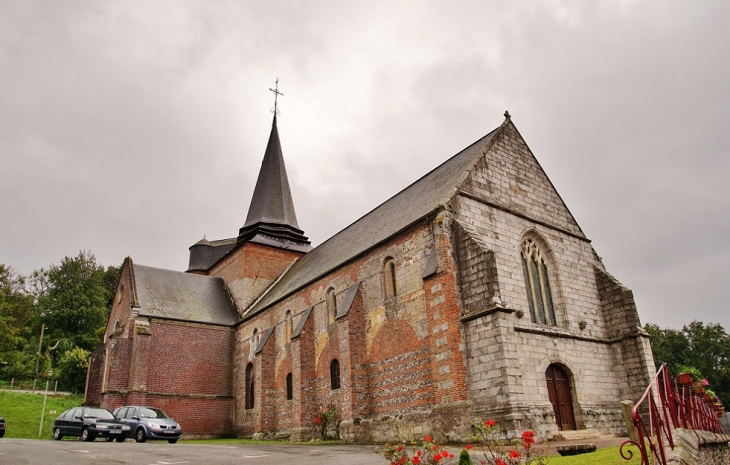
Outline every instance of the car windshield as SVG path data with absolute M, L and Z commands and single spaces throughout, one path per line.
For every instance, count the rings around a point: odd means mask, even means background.
M 170 419 L 162 410 L 154 408 L 140 408 L 139 410 L 141 418 L 151 418 Z
M 114 419 L 114 416 L 108 411 L 104 409 L 96 408 L 85 408 L 83 414 L 85 418 L 109 419 Z

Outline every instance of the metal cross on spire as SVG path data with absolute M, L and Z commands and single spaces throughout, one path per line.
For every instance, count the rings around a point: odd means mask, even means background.
M 278 96 L 281 95 L 285 95 L 279 91 L 278 90 L 278 76 L 276 80 L 276 85 L 274 89 L 270 88 L 268 89 L 275 94 L 275 105 L 272 112 L 273 112 L 275 116 L 279 114 L 281 112 L 279 112 L 277 107 L 278 101 Z

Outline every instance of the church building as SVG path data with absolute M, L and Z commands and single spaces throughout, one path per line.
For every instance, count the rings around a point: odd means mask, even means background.
M 392 441 L 396 432 L 420 438 L 429 433 L 440 441 L 469 441 L 473 419 L 492 419 L 513 438 L 529 427 L 543 440 L 566 430 L 593 429 L 612 434 L 625 433 L 620 400 L 638 401 L 655 372 L 648 335 L 642 330 L 632 293 L 610 274 L 506 112 L 503 123 L 314 249 L 296 218 L 275 117 L 246 220 L 234 238 L 201 240 L 190 247 L 187 272 L 167 270 L 124 261 L 103 344 L 91 355 L 84 404 L 113 409 L 122 405 L 149 405 L 161 408 L 182 424 L 186 437 L 236 436 L 307 440 L 319 435 L 322 415 L 328 412 L 340 438 L 347 442 Z

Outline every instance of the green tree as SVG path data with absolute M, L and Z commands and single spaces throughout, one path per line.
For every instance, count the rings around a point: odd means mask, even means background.
M 677 375 L 683 366 L 697 368 L 708 380 L 712 388 L 725 405 L 730 405 L 730 338 L 725 330 L 721 325 L 714 323 L 705 324 L 699 321 L 694 321 L 680 330 L 667 328 L 663 329 L 653 324 L 645 325 L 646 332 L 650 333 L 655 364 L 657 368 L 666 362 L 671 372 Z
M 29 362 L 28 357 L 23 355 L 24 351 L 28 350 L 28 341 L 30 334 L 30 325 L 34 315 L 34 305 L 32 296 L 27 294 L 24 287 L 26 282 L 26 278 L 15 271 L 10 267 L 0 263 L 0 376 L 9 377 L 16 377 L 15 373 L 25 373 L 28 369 L 28 362 L 32 367 L 32 361 Z
M 669 328 L 663 329 L 654 324 L 649 323 L 643 328 L 650 334 L 653 354 L 657 370 L 664 362 L 672 369 L 679 365 L 687 365 L 690 348 L 689 341 L 683 331 Z
M 63 388 L 78 392 L 83 392 L 85 386 L 88 364 L 88 360 L 90 352 L 79 347 L 75 347 L 68 351 L 64 352 L 58 361 L 56 369 L 57 370 L 56 377 Z
M 75 257 L 65 257 L 59 265 L 53 265 L 46 271 L 42 270 L 38 273 L 37 282 L 45 281 L 38 296 L 38 304 L 42 312 L 41 321 L 46 324 L 48 337 L 52 340 L 68 339 L 76 346 L 91 351 L 100 343 L 97 334 L 98 328 L 106 324 L 109 312 L 108 304 L 111 298 L 110 291 L 105 284 L 106 271 L 96 260 L 92 252 L 82 251 Z

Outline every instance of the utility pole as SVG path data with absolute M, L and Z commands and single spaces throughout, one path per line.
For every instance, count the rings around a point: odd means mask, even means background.
M 44 392 L 43 404 L 40 421 L 38 436 L 39 438 L 41 437 L 44 417 L 46 401 L 48 390 L 49 380 L 53 372 L 50 368 L 47 374 L 46 387 L 46 388 Z

